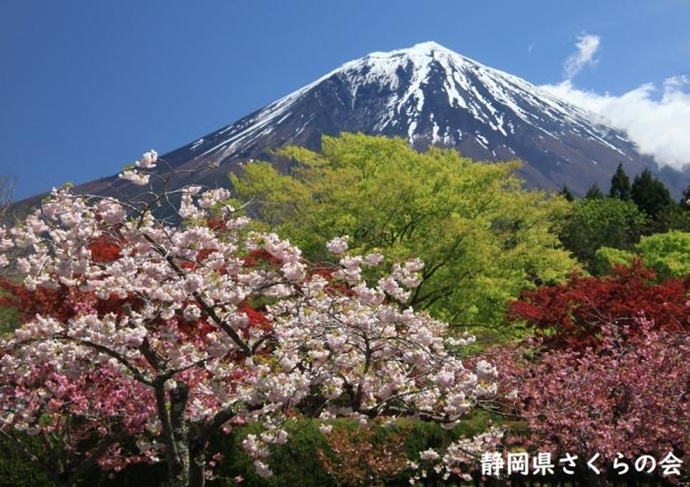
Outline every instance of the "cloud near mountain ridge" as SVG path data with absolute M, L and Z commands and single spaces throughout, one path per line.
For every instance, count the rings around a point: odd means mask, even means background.
M 666 79 L 660 90 L 652 83 L 647 83 L 619 96 L 583 90 L 574 85 L 572 80 L 585 66 L 592 66 L 597 62 L 594 58 L 600 46 L 600 36 L 585 34 L 579 36 L 576 45 L 577 50 L 564 63 L 565 80 L 558 84 L 540 86 L 551 93 L 600 115 L 604 121 L 627 132 L 628 136 L 641 153 L 652 156 L 658 164 L 680 170 L 690 168 L 690 138 L 688 134 L 690 127 L 690 78 L 686 76 L 677 76 Z

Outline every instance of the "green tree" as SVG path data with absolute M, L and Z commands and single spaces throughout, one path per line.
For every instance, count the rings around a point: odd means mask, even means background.
M 564 184 L 559 194 L 560 195 L 568 201 L 571 202 L 575 200 L 575 198 L 570 189 Z
M 663 279 L 673 277 L 685 277 L 690 275 L 690 232 L 671 231 L 664 233 L 647 236 L 642 238 L 636 248 L 636 252 L 641 255 L 645 265 L 655 270 L 659 278 Z
M 597 248 L 593 261 L 593 273 L 597 276 L 603 276 L 611 274 L 617 266 L 629 266 L 634 262 L 636 255 L 634 252 L 606 247 Z
M 679 204 L 682 210 L 686 211 L 690 211 L 690 184 L 683 192 L 680 199 Z
M 603 193 L 599 187 L 598 184 L 594 183 L 587 191 L 584 197 L 584 198 L 589 200 L 594 199 L 600 199 L 604 198 L 604 194 Z
M 649 169 L 646 169 L 634 178 L 631 188 L 631 198 L 642 212 L 643 211 L 649 218 L 649 224 L 645 233 L 648 234 L 659 232 L 664 232 L 669 229 L 672 216 L 677 205 L 674 202 L 667 187 L 661 180 L 653 176 Z
M 638 241 L 642 230 L 646 224 L 646 219 L 644 215 L 632 201 L 626 201 L 614 198 L 581 199 L 574 203 L 571 214 L 563 228 L 560 237 L 563 244 L 577 259 L 591 271 L 595 271 L 595 255 L 598 249 L 605 246 L 623 250 L 631 250 Z
M 683 192 L 675 211 L 672 212 L 670 224 L 670 229 L 685 232 L 690 232 L 690 185 Z
M 462 157 L 455 151 L 433 148 L 424 154 L 413 151 L 404 140 L 349 134 L 335 138 L 323 137 L 321 153 L 293 147 L 278 152 L 296 162 L 290 175 L 283 175 L 267 163 L 248 164 L 241 176 L 230 176 L 237 193 L 252 214 L 299 246 L 310 259 L 318 261 L 328 257 L 320 252 L 325 242 L 338 235 L 349 235 L 351 249 L 364 253 L 380 250 L 395 259 L 417 256 L 425 263 L 423 282 L 412 297 L 412 307 L 429 310 L 436 317 L 463 325 L 498 323 L 505 312 L 506 302 L 526 287 L 559 281 L 577 265 L 560 246 L 556 230 L 570 207 L 563 198 L 525 189 L 515 175 L 518 163 L 477 163 Z
M 637 258 L 641 259 L 645 266 L 654 270 L 660 280 L 671 278 L 684 278 L 690 275 L 690 232 L 670 231 L 665 233 L 660 233 L 642 237 L 633 251 L 623 251 L 607 247 L 603 247 L 597 251 L 596 259 L 597 271 L 602 274 L 608 272 L 617 264 L 629 265 Z
M 624 171 L 622 163 L 619 163 L 616 171 L 612 177 L 609 193 L 609 197 L 617 198 L 623 200 L 627 200 L 631 199 L 631 186 L 629 177 Z

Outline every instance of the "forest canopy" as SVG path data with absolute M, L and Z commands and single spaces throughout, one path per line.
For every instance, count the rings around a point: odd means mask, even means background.
M 505 312 L 505 303 L 525 288 L 561 281 L 579 265 L 561 246 L 557 232 L 569 209 L 567 201 L 562 197 L 524 188 L 521 180 L 515 176 L 519 162 L 487 164 L 464 158 L 455 151 L 434 148 L 422 153 L 415 151 L 403 140 L 344 133 L 338 137 L 324 137 L 319 153 L 295 146 L 278 151 L 277 155 L 289 158 L 294 165 L 288 174 L 281 173 L 267 162 L 248 163 L 241 174 L 230 176 L 237 195 L 253 217 L 300 247 L 308 258 L 317 261 L 328 257 L 323 253 L 324 243 L 337 236 L 348 235 L 350 247 L 362 253 L 381 250 L 392 259 L 419 258 L 425 263 L 422 280 L 410 303 L 415 309 L 426 309 L 438 318 L 462 325 L 497 325 Z

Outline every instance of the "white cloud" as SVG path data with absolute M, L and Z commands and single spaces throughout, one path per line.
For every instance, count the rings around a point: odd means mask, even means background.
M 593 58 L 599 48 L 602 39 L 596 35 L 583 34 L 578 37 L 576 45 L 577 51 L 567 58 L 563 66 L 565 79 L 570 80 L 576 75 L 585 67 L 589 65 L 594 66 L 597 61 Z
M 653 156 L 658 163 L 680 169 L 687 168 L 690 162 L 690 78 L 682 76 L 667 79 L 660 90 L 651 83 L 645 84 L 620 96 L 614 96 L 607 93 L 603 95 L 578 89 L 569 79 L 557 85 L 547 85 L 541 87 L 554 94 L 601 116 L 611 125 L 625 130 L 630 140 L 636 144 L 641 153 Z

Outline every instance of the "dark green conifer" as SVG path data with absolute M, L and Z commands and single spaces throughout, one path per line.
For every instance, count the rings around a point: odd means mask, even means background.
M 646 233 L 650 233 L 665 232 L 669 230 L 673 213 L 677 210 L 677 206 L 672 197 L 669 190 L 661 180 L 652 175 L 650 169 L 646 169 L 635 177 L 631 186 L 631 199 L 638 207 L 642 211 L 648 216 L 650 223 L 650 227 Z
M 668 189 L 663 182 L 654 176 L 649 169 L 645 169 L 644 171 L 635 177 L 631 189 L 631 197 L 638 207 L 647 214 L 650 218 L 654 218 L 665 210 L 674 205 L 673 200 Z
M 690 211 L 690 184 L 683 192 L 680 199 L 679 204 L 682 210 L 686 211 Z
M 564 184 L 559 194 L 565 198 L 566 200 L 571 202 L 575 200 L 574 196 L 568 187 Z
M 621 163 L 620 162 L 611 180 L 611 186 L 609 192 L 609 197 L 617 198 L 626 201 L 631 198 L 631 186 L 629 177 L 625 172 Z
M 604 195 L 597 183 L 594 183 L 587 191 L 584 198 L 587 199 L 597 199 L 604 198 Z

